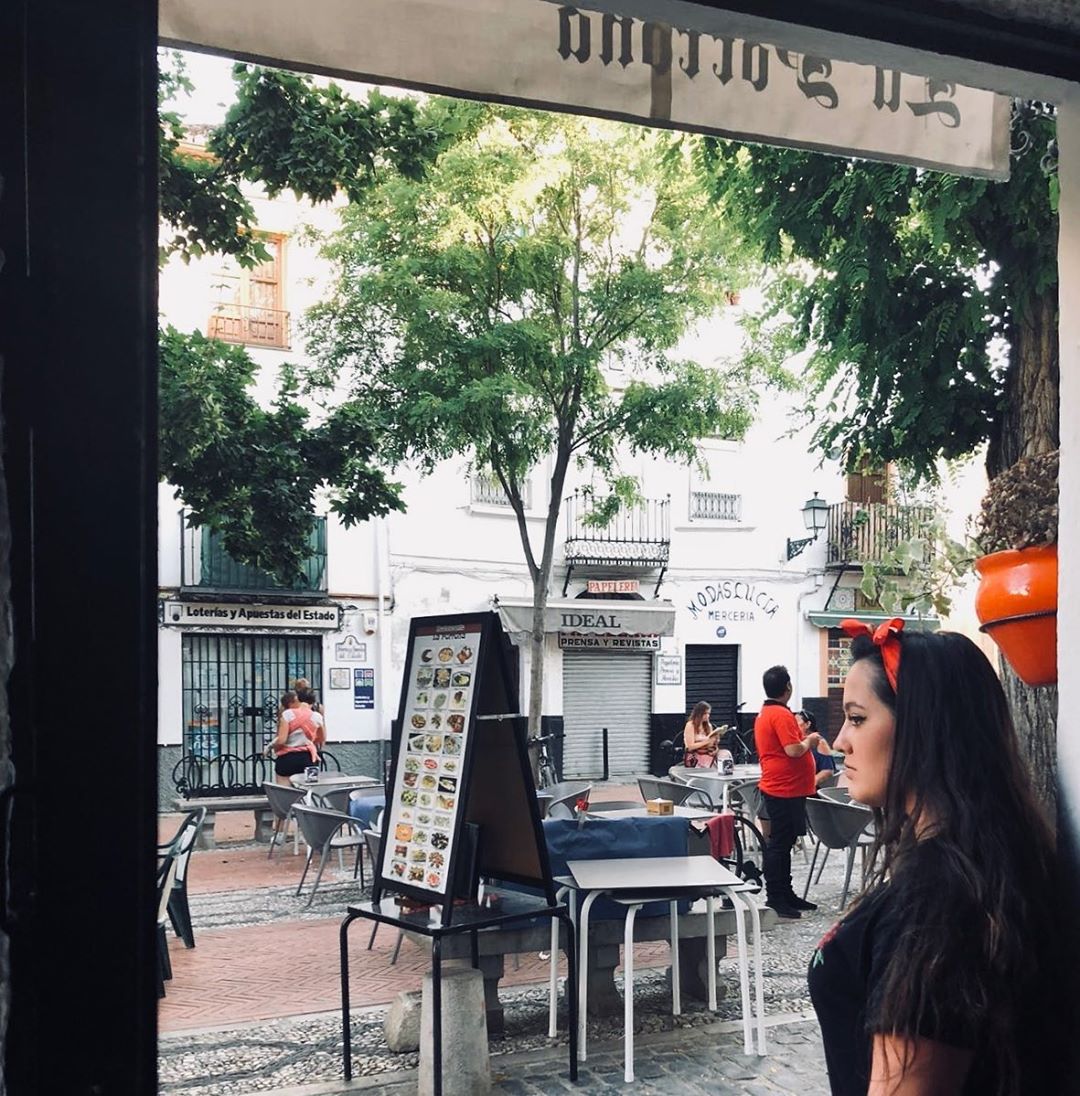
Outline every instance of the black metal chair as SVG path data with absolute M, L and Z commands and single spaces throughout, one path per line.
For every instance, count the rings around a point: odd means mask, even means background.
M 373 877 L 379 871 L 379 861 L 382 845 L 382 834 L 372 829 L 365 829 L 362 833 L 372 866 Z M 399 930 L 396 943 L 390 959 L 390 965 L 396 964 L 403 939 L 403 931 Z M 366 950 L 372 950 L 377 931 L 379 927 L 379 922 L 374 922 Z
M 711 810 L 713 803 L 710 795 L 690 785 L 668 780 L 650 777 L 638 777 L 638 786 L 644 801 L 660 798 L 669 800 L 676 806 L 698 807 Z
M 158 998 L 165 997 L 165 981 L 172 979 L 172 972 L 165 927 L 168 903 L 176 873 L 176 858 L 171 850 L 159 856 L 157 875 L 157 918 Z
M 186 813 L 172 840 L 158 845 L 159 857 L 173 856 L 175 863 L 175 870 L 167 901 L 167 914 L 174 930 L 188 948 L 194 948 L 195 944 L 187 894 L 187 872 L 191 856 L 197 841 L 198 835 L 206 814 L 206 807 L 201 807 Z

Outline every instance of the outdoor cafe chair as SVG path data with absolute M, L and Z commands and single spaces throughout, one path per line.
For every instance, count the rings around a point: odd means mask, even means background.
M 279 838 L 283 843 L 287 839 L 289 826 L 294 821 L 293 807 L 307 795 L 304 790 L 271 782 L 264 782 L 263 787 L 270 808 L 274 815 L 274 826 L 271 836 L 268 860 L 272 855 Z M 294 855 L 298 854 L 298 842 L 299 832 L 298 827 L 294 832 Z
M 682 805 L 707 809 L 713 806 L 711 796 L 700 789 L 689 785 L 651 777 L 638 777 L 638 785 L 643 799 L 647 802 L 651 799 L 661 798 L 669 800 L 676 806 Z
M 745 812 L 757 819 L 763 802 L 763 796 L 757 780 L 752 778 L 732 783 L 729 788 L 729 800 L 735 807 L 741 804 Z
M 849 888 L 855 852 L 857 848 L 862 848 L 864 857 L 863 872 L 865 878 L 865 850 L 873 841 L 873 837 L 865 831 L 872 821 L 872 816 L 868 808 L 834 801 L 827 798 L 809 797 L 806 801 L 806 811 L 807 821 L 815 839 L 814 851 L 804 888 L 803 899 L 807 895 L 819 851 L 834 849 L 846 849 L 846 866 L 840 908 L 844 909 Z M 824 857 L 818 874 L 818 881 L 825 862 Z
M 585 802 L 583 810 L 588 808 L 588 802 L 592 787 L 591 783 L 568 781 L 564 781 L 545 788 L 542 794 L 537 794 L 541 817 L 564 818 L 572 818 L 576 816 L 575 806 L 581 801 Z
M 320 853 L 319 867 L 306 906 L 310 907 L 322 876 L 327 860 L 333 851 L 341 852 L 346 848 L 355 848 L 354 879 L 359 870 L 361 887 L 365 884 L 362 869 L 362 848 L 364 839 L 359 832 L 357 822 L 347 814 L 297 803 L 291 809 L 308 848 L 308 857 L 295 895 L 300 895 L 313 857 L 317 848 Z M 343 834 L 339 831 L 347 827 L 349 832 Z
M 365 829 L 362 834 L 369 856 L 372 867 L 373 877 L 377 877 L 379 867 L 382 844 L 382 834 L 372 829 Z M 399 930 L 396 943 L 389 963 L 393 966 L 397 962 L 403 937 L 403 930 Z M 372 950 L 377 931 L 380 923 L 376 920 L 373 925 L 367 948 L 367 950 Z
M 818 794 L 825 798 L 835 802 L 848 803 L 852 803 L 850 792 L 846 787 L 827 786 L 818 789 Z
M 167 900 L 167 914 L 174 930 L 188 949 L 195 946 L 187 894 L 187 870 L 206 812 L 205 806 L 186 813 L 171 841 L 158 845 L 158 852 L 161 857 L 172 855 L 175 859 L 176 869 Z
M 157 925 L 158 997 L 165 997 L 165 981 L 172 978 L 172 972 L 165 927 L 168 904 L 176 873 L 176 857 L 171 850 L 159 857 L 157 873 Z

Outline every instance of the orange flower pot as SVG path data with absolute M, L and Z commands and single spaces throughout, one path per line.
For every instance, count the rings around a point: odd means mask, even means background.
M 975 601 L 975 609 L 983 631 L 989 634 L 1019 677 L 1031 686 L 1052 684 L 1057 682 L 1057 651 L 1056 618 L 1058 584 L 1057 546 L 1052 545 L 990 554 L 976 561 L 975 567 L 981 578 Z

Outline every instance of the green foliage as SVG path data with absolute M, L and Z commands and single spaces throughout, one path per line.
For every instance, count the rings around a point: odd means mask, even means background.
M 234 558 L 277 574 L 285 582 L 301 574 L 318 491 L 329 489 L 331 506 L 347 525 L 401 507 L 398 485 L 389 483 L 372 467 L 378 443 L 360 409 L 348 403 L 319 425 L 309 424 L 308 413 L 299 402 L 293 370 L 285 368 L 277 397 L 269 411 L 260 407 L 251 394 L 257 367 L 242 348 L 167 327 L 159 339 L 161 421 L 159 431 L 159 465 L 161 477 L 178 487 L 177 494 L 190 510 L 189 524 L 213 528 L 222 535 L 226 549 Z
M 780 272 L 770 285 L 766 318 L 775 360 L 810 347 L 809 379 L 819 419 L 813 439 L 822 452 L 840 448 L 850 468 L 865 458 L 878 465 L 897 460 L 933 479 L 937 459 L 968 455 L 993 432 L 1001 415 L 1010 332 L 1036 298 L 1056 286 L 1056 209 L 1040 161 L 1055 132 L 1052 111 L 1039 103 L 1019 108 L 1014 129 L 1026 132 L 1007 183 L 956 177 L 923 170 L 708 139 L 701 143 L 696 161 L 716 200 L 733 213 L 764 260 Z
M 319 386 L 345 384 L 382 424 L 386 459 L 427 467 L 458 453 L 497 476 L 521 519 L 523 479 L 541 459 L 553 453 L 552 514 L 557 515 L 566 470 L 572 459 L 610 479 L 614 501 L 626 498 L 618 470 L 619 447 L 690 461 L 695 457 L 695 439 L 714 432 L 739 437 L 749 422 L 753 401 L 747 367 L 715 371 L 673 357 L 672 350 L 694 320 L 710 314 L 747 276 L 738 239 L 693 177 L 681 139 L 618 125 L 488 106 L 469 137 L 446 149 L 423 180 L 387 176 L 344 212 L 342 229 L 325 250 L 338 271 L 334 294 L 308 316 L 304 333 L 319 363 L 310 380 Z M 622 364 L 629 379 L 621 391 L 609 384 L 609 364 Z M 522 524 L 527 559 L 535 579 L 540 575 Z
M 937 517 L 924 530 L 921 536 L 901 541 L 877 560 L 864 562 L 860 590 L 871 607 L 878 607 L 889 613 L 948 616 L 951 609 L 953 591 L 972 574 L 974 560 L 983 553 L 971 539 L 956 540 L 947 533 L 944 517 Z
M 1058 525 L 1058 493 L 1059 449 L 1048 453 L 1023 458 L 991 480 L 980 510 L 977 539 L 984 553 L 1052 544 L 1057 543 Z
M 171 233 L 160 248 L 163 262 L 175 253 L 187 261 L 209 252 L 234 256 L 243 266 L 252 266 L 270 257 L 255 233 L 254 213 L 241 188 L 243 183 L 262 183 L 272 198 L 287 189 L 314 202 L 331 201 L 340 189 L 354 200 L 386 170 L 419 179 L 441 149 L 468 130 L 477 107 L 440 100 L 429 106 L 372 92 L 365 104 L 351 99 L 335 84 L 319 88 L 309 76 L 237 64 L 233 69 L 237 97 L 223 124 L 210 132 L 206 145 L 209 158 L 186 155 L 178 149 L 186 131 L 179 112 L 160 110 L 159 173 L 160 214 Z M 191 90 L 181 54 L 166 56 L 159 79 L 159 106 Z

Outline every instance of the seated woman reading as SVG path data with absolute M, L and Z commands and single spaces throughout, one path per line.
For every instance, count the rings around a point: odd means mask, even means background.
M 712 728 L 709 719 L 711 708 L 709 704 L 703 701 L 696 704 L 689 716 L 683 730 L 684 751 L 684 766 L 691 768 L 715 767 L 718 749 L 719 731 Z

